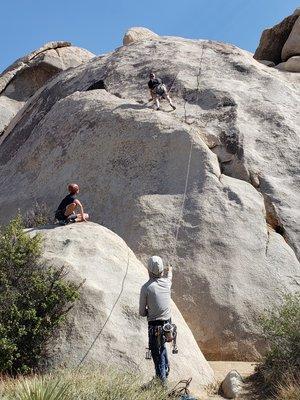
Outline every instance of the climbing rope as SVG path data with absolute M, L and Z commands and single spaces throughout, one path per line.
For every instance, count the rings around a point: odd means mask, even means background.
M 174 85 L 174 84 L 176 81 L 179 74 L 179 71 L 174 78 L 171 84 L 168 89 L 168 93 L 170 93 Z
M 189 386 L 192 380 L 192 378 L 188 378 L 190 379 L 179 381 L 170 392 L 167 396 L 172 398 L 176 396 L 177 397 L 181 396 L 182 395 L 190 395 Z
M 199 97 L 200 81 L 200 77 L 202 73 L 202 67 L 204 56 L 204 51 L 205 45 L 203 41 L 202 44 L 201 53 L 200 57 L 198 71 L 196 77 L 197 84 L 196 91 L 196 102 L 194 103 L 198 104 Z M 191 125 L 195 122 L 188 122 L 187 109 L 186 107 L 189 102 L 188 99 L 189 96 L 185 96 L 183 97 L 184 103 L 184 120 L 183 122 L 189 125 Z M 206 123 L 205 127 L 207 125 Z
M 75 371 L 80 368 L 80 367 L 83 363 L 91 350 L 102 333 L 105 327 L 109 321 L 114 310 L 118 302 L 119 301 L 124 290 L 125 282 L 128 274 L 129 266 L 130 251 L 128 248 L 128 257 L 126 269 L 125 273 L 123 277 L 120 291 L 110 311 L 110 312 L 101 328 L 96 336 L 88 349 L 82 358 L 77 365 L 75 369 Z
M 172 255 L 175 255 L 176 252 L 179 233 L 180 228 L 183 221 L 183 217 L 185 206 L 187 191 L 190 172 L 191 157 L 192 155 L 193 144 L 192 140 L 191 140 L 186 173 L 185 186 L 183 196 L 182 204 L 179 217 L 177 221 L 175 233 L 175 237 L 174 246 L 173 250 Z M 202 43 L 202 46 L 200 58 L 198 72 L 196 77 L 197 83 L 197 89 L 196 87 L 197 95 L 197 99 L 196 101 L 198 102 L 199 95 L 200 81 L 200 77 L 202 72 L 202 68 L 204 52 L 204 43 Z M 184 118 L 184 122 L 187 123 L 186 105 L 187 101 L 188 100 L 184 99 L 184 114 L 185 114 Z M 178 73 L 172 83 L 172 86 L 177 78 Z
M 175 238 L 173 251 L 173 255 L 175 255 L 177 249 L 177 245 L 179 233 L 180 228 L 183 221 L 183 217 L 184 213 L 186 199 L 188 184 L 190 172 L 191 159 L 192 157 L 193 144 L 192 139 L 190 143 L 190 148 L 188 158 L 187 169 L 186 171 L 185 184 L 181 207 L 179 216 L 176 225 L 175 234 Z
M 174 245 L 173 250 L 173 255 L 175 255 L 177 248 L 177 244 L 178 240 L 179 232 L 183 219 L 184 212 L 188 185 L 190 173 L 191 157 L 192 159 L 193 142 L 191 138 L 186 172 L 185 183 L 183 195 L 182 202 L 178 219 L 176 224 Z M 79 369 L 87 357 L 89 353 L 103 332 L 106 326 L 109 321 L 114 310 L 122 295 L 129 268 L 129 249 L 128 251 L 128 257 L 126 269 L 122 282 L 120 291 L 103 325 L 96 336 L 86 352 L 77 365 L 75 370 Z M 200 75 L 202 71 L 202 65 L 204 48 L 204 44 L 202 44 L 202 50 L 200 62 L 199 69 L 197 76 L 197 94 L 198 96 L 200 81 Z M 172 88 L 177 78 L 179 73 L 178 72 L 170 86 L 169 93 Z M 186 382 L 188 382 L 188 386 L 190 384 L 190 380 Z

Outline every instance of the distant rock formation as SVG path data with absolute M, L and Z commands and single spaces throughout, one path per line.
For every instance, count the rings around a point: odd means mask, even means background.
M 123 45 L 127 45 L 134 42 L 139 41 L 151 40 L 152 39 L 158 38 L 158 35 L 146 28 L 142 27 L 133 27 L 128 30 L 125 34 L 123 38 Z
M 255 50 L 254 58 L 265 63 L 268 61 L 274 63 L 277 69 L 289 72 L 300 72 L 300 59 L 294 56 L 300 56 L 300 9 L 296 9 L 293 15 L 287 17 L 283 21 L 271 28 L 264 30 L 261 37 L 259 47 Z
M 102 365 L 123 368 L 136 372 L 143 372 L 149 380 L 153 377 L 154 369 L 152 360 L 145 360 L 145 353 L 148 346 L 148 332 L 146 319 L 138 316 L 139 292 L 142 284 L 146 283 L 148 276 L 146 270 L 123 240 L 111 231 L 97 224 L 89 223 L 79 223 L 63 227 L 56 227 L 32 231 L 30 235 L 40 232 L 44 239 L 44 248 L 43 257 L 50 265 L 58 267 L 65 265 L 69 271 L 68 278 L 78 284 L 85 281 L 81 291 L 80 299 L 76 302 L 74 307 L 68 315 L 67 322 L 61 328 L 54 342 L 49 344 L 49 357 L 47 361 L 47 368 L 56 367 L 76 367 L 86 354 L 82 367 L 93 364 L 97 366 Z M 192 377 L 193 389 L 199 392 L 202 386 L 212 383 L 214 375 L 212 370 L 199 349 L 193 336 L 176 306 L 172 304 L 172 311 L 173 319 L 179 329 L 178 342 L 179 354 L 173 355 L 168 345 L 171 368 L 170 380 L 175 381 Z M 102 332 L 91 348 L 92 343 L 103 327 L 103 326 L 120 294 L 119 300 L 116 304 Z M 124 288 L 121 294 L 122 283 Z
M 211 359 L 253 359 L 264 351 L 265 343 L 257 329 L 257 315 L 278 300 L 282 289 L 290 292 L 299 289 L 300 266 L 299 227 L 299 128 L 300 74 L 282 74 L 257 62 L 250 53 L 231 45 L 203 40 L 190 40 L 173 37 L 159 37 L 143 41 L 137 41 L 59 74 L 29 99 L 6 131 L 7 138 L 0 146 L 0 221 L 5 222 L 20 209 L 30 209 L 34 200 L 47 202 L 54 211 L 68 181 L 78 181 L 82 188 L 81 198 L 93 220 L 103 224 L 123 238 L 139 258 L 145 261 L 149 255 L 157 254 L 175 266 L 174 299 L 205 355 Z M 170 89 L 177 107 L 174 113 L 163 103 L 163 111 L 155 112 L 147 102 L 149 94 L 147 84 L 149 70 L 156 71 Z M 186 196 L 182 215 L 183 199 L 186 187 Z M 176 230 L 179 240 L 175 243 Z
M 72 46 L 70 42 L 61 42 L 50 42 L 26 56 L 19 59 L 4 71 L 0 76 L 0 144 L 4 139 L 4 130 L 8 125 L 12 119 L 32 95 L 51 78 L 61 71 L 79 65 L 95 56 L 87 50 Z

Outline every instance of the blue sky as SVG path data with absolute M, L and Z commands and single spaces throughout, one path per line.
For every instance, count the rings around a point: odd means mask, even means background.
M 300 0 L 154 0 L 150 1 L 138 0 L 75 0 L 3 0 L 1 6 L 0 43 L 0 72 L 16 59 L 39 47 L 46 42 L 54 40 L 67 40 L 78 46 L 88 49 L 96 54 L 101 54 L 117 47 L 122 43 L 122 38 L 126 30 L 132 26 L 144 26 L 161 35 L 173 35 L 191 38 L 202 38 L 222 41 L 234 44 L 247 50 L 254 51 L 257 45 L 262 31 L 265 27 L 272 26 L 294 11 L 300 4 Z

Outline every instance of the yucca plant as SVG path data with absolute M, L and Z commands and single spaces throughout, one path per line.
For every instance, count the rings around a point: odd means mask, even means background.
M 66 400 L 71 399 L 70 394 L 70 388 L 71 384 L 67 381 L 56 380 L 41 378 L 39 379 L 27 380 L 23 380 L 18 384 L 15 396 L 16 400 Z

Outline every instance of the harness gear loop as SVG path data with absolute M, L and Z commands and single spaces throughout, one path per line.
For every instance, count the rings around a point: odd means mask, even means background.
M 148 328 L 150 334 L 154 334 L 156 338 L 158 346 L 160 347 L 164 345 L 166 343 L 171 343 L 172 341 L 172 354 L 178 354 L 177 339 L 177 326 L 168 321 L 166 321 L 166 323 L 162 325 L 156 326 L 151 326 Z M 149 360 L 152 358 L 150 346 L 150 342 L 147 349 L 146 347 L 146 352 L 145 359 Z

